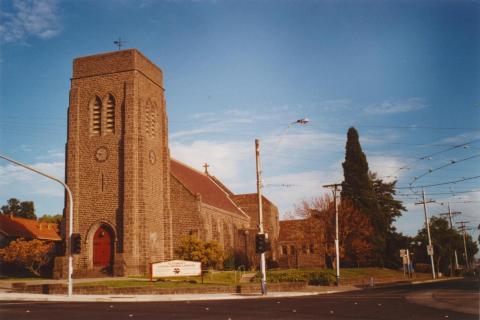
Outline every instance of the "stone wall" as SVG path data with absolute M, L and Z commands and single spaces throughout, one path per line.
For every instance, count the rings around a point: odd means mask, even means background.
M 82 253 L 74 257 L 74 269 L 77 275 L 87 275 L 93 271 L 93 235 L 99 226 L 107 226 L 115 240 L 113 256 L 115 275 L 138 275 L 147 273 L 149 262 L 172 258 L 171 217 L 169 207 L 169 165 L 168 132 L 165 101 L 161 70 L 139 52 L 133 49 L 75 59 L 70 94 L 70 104 L 68 112 L 68 135 L 66 149 L 66 180 L 73 193 L 74 201 L 74 232 L 82 234 Z M 61 274 L 65 274 L 60 269 L 65 268 L 64 259 L 59 259 L 55 269 Z M 62 234 L 67 235 L 68 216 Z

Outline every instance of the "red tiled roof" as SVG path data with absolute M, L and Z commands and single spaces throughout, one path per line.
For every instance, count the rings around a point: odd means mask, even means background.
M 200 194 L 202 202 L 208 205 L 247 217 L 245 213 L 239 209 L 229 197 L 228 194 L 207 175 L 196 170 L 176 160 L 171 159 L 171 172 L 175 178 L 177 178 L 183 186 L 189 190 L 193 194 Z
M 36 238 L 36 239 L 57 241 L 61 240 L 61 236 L 58 232 L 57 224 L 53 223 L 39 222 L 35 220 L 28 219 L 16 217 L 12 217 L 8 215 L 0 215 L 0 232 L 4 233 L 6 236 L 13 237 L 20 237 L 30 239 Z

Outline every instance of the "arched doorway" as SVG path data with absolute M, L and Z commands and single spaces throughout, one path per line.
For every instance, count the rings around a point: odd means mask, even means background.
M 104 225 L 100 225 L 94 234 L 93 239 L 93 268 L 106 273 L 111 273 L 112 269 L 113 259 L 113 255 L 114 241 L 112 233 L 109 228 Z

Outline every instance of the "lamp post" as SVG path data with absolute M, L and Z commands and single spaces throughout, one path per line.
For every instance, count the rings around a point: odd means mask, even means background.
M 64 187 L 68 195 L 69 215 L 69 228 L 67 245 L 68 253 L 68 274 L 67 281 L 68 291 L 67 293 L 68 297 L 71 297 L 73 293 L 73 289 L 72 278 L 73 268 L 72 245 L 71 241 L 73 229 L 73 197 L 70 189 L 66 183 L 59 179 L 48 174 L 31 167 L 27 165 L 12 159 L 4 155 L 0 154 L 0 158 L 10 162 L 34 172 L 59 183 Z

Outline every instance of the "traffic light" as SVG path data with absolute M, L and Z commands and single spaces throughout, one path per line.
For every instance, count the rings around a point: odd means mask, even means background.
M 78 233 L 73 233 L 71 237 L 71 250 L 72 254 L 80 254 L 81 250 L 81 235 Z
M 267 243 L 265 234 L 257 234 L 255 238 L 255 243 L 256 253 L 264 253 L 266 250 L 267 252 Z

